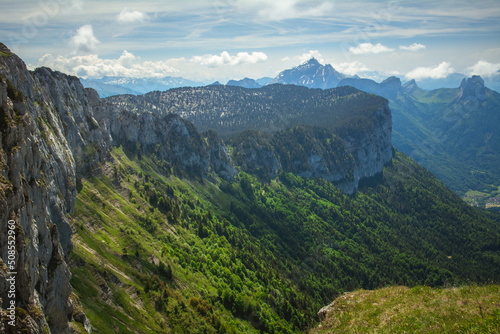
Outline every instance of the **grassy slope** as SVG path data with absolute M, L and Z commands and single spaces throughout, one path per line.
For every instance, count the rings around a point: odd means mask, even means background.
M 206 303 L 203 299 L 217 299 L 217 290 L 205 277 L 189 267 L 176 250 L 181 248 L 196 249 L 198 243 L 203 242 L 195 235 L 180 225 L 173 226 L 162 216 L 161 226 L 151 235 L 140 223 L 149 213 L 158 214 L 149 203 L 144 200 L 136 190 L 134 183 L 149 174 L 132 161 L 119 149 L 113 152 L 122 173 L 127 166 L 127 178 L 114 179 L 114 167 L 107 165 L 108 175 L 84 181 L 83 188 L 78 195 L 73 223 L 76 230 L 73 240 L 75 246 L 70 258 L 73 276 L 71 282 L 92 324 L 94 333 L 158 333 L 181 332 L 183 328 L 191 328 L 191 332 L 216 332 L 227 327 L 229 332 L 252 332 L 252 325 L 233 317 L 222 306 L 210 313 L 203 309 Z M 171 279 L 162 275 L 152 256 L 171 268 L 174 274 Z M 170 184 L 182 185 L 173 178 L 168 180 Z
M 344 294 L 336 299 L 325 319 L 314 329 L 309 333 L 447 333 L 500 333 L 500 286 L 496 285 L 488 286 L 467 286 L 456 288 L 431 288 L 427 286 L 417 286 L 411 289 L 404 286 L 395 286 L 372 291 L 362 290 Z

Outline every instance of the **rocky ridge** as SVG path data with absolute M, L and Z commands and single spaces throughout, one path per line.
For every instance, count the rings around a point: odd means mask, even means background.
M 304 125 L 326 129 L 339 138 L 353 160 L 353 168 L 345 169 L 343 165 L 319 159 L 325 154 L 316 157 L 310 156 L 310 162 L 300 163 L 305 169 L 289 168 L 274 162 L 281 159 L 261 143 L 261 139 L 251 140 L 244 139 L 245 143 L 234 151 L 233 157 L 246 172 L 256 171 L 267 178 L 277 174 L 280 169 L 303 176 L 316 177 L 339 181 L 343 190 L 351 194 L 357 187 L 361 179 L 371 177 L 382 171 L 384 165 L 392 159 L 392 122 L 391 113 L 386 99 L 362 92 L 352 87 L 342 87 L 334 89 L 322 90 L 290 85 L 275 84 L 256 89 L 225 86 L 211 86 L 191 88 L 180 88 L 162 92 L 154 92 L 140 96 L 115 96 L 105 99 L 118 109 L 133 113 L 141 113 L 146 110 L 153 114 L 165 115 L 176 114 L 192 122 L 200 131 L 213 130 L 226 139 L 237 137 L 244 131 L 258 130 L 271 135 L 281 131 L 286 131 L 296 126 Z M 290 145 L 286 148 L 293 152 L 294 145 Z M 337 172 L 349 169 L 347 174 Z M 266 158 L 269 162 L 259 161 Z M 325 164 L 331 165 L 325 169 Z
M 6 333 L 24 330 L 33 333 L 67 333 L 70 328 L 68 322 L 76 317 L 88 326 L 86 318 L 74 313 L 75 308 L 71 296 L 72 289 L 69 283 L 71 276 L 65 257 L 71 249 L 71 228 L 66 217 L 74 208 L 78 178 L 94 169 L 106 156 L 110 138 L 93 117 L 87 101 L 87 93 L 76 78 L 55 73 L 45 68 L 30 74 L 23 62 L 3 45 L 0 45 L 2 56 L 0 60 L 0 109 L 1 113 L 0 160 L 0 217 L 2 266 L 0 270 L 0 297 L 5 307 L 7 299 L 7 279 L 13 276 L 9 272 L 15 272 L 15 302 L 17 319 L 16 328 L 6 324 Z M 15 221 L 16 240 L 15 268 L 6 268 L 7 255 L 7 225 L 9 220 Z M 100 151 L 85 152 L 86 145 L 101 147 Z M 2 321 L 7 314 L 2 311 Z

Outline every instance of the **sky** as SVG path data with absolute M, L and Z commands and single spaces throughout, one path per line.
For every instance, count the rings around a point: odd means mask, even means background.
M 341 73 L 376 79 L 380 76 L 396 75 L 405 80 L 443 79 L 455 72 L 470 75 L 477 74 L 486 79 L 500 70 L 500 0 L 457 1 L 412 1 L 396 0 L 384 1 L 362 0 L 347 1 L 333 0 L 201 0 L 166 1 L 26 0 L 0 0 L 0 41 L 21 57 L 30 68 L 44 66 L 84 78 L 99 78 L 105 76 L 151 77 L 179 76 L 185 78 L 209 83 L 217 80 L 224 83 L 231 79 L 274 77 L 282 70 L 296 66 L 312 57 L 331 65 Z

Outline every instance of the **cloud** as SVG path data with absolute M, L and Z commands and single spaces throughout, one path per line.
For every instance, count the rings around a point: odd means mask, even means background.
M 253 1 L 252 5 L 258 8 L 258 17 L 263 20 L 270 21 L 280 21 L 289 19 L 310 18 L 314 18 L 327 15 L 334 9 L 334 3 L 325 1 L 318 5 L 312 7 L 310 3 L 305 3 L 301 4 L 299 0 L 285 0 L 273 1 L 261 0 L 259 1 Z
M 320 63 L 324 65 L 326 64 L 326 63 L 323 57 L 319 52 L 319 50 L 310 50 L 310 51 L 301 55 L 297 55 L 292 57 L 286 56 L 280 59 L 284 62 L 288 62 L 290 61 L 303 63 L 306 62 L 312 58 L 315 58 Z
M 369 68 L 365 65 L 357 61 L 352 61 L 354 62 L 345 62 L 338 64 L 335 65 L 335 69 L 341 73 L 345 74 L 349 76 L 353 76 L 361 72 L 364 72 L 369 71 Z
M 483 60 L 479 60 L 476 64 L 472 66 L 467 69 L 470 76 L 474 75 L 478 75 L 484 77 L 488 77 L 498 73 L 499 70 L 500 72 L 500 64 L 494 64 Z
M 416 43 L 414 43 L 408 46 L 400 46 L 399 48 L 402 50 L 415 52 L 426 48 L 426 46 L 422 44 Z
M 122 24 L 126 24 L 141 23 L 147 20 L 148 16 L 144 13 L 139 11 L 131 11 L 128 7 L 124 7 L 122 11 L 116 17 L 117 21 Z
M 46 54 L 38 60 L 38 66 L 46 66 L 59 71 L 85 78 L 100 78 L 104 76 L 112 76 L 135 77 L 139 78 L 146 77 L 156 77 L 160 78 L 178 73 L 178 70 L 170 66 L 167 61 L 160 61 L 154 62 L 150 61 L 140 62 L 140 58 L 125 50 L 118 59 L 100 59 L 97 54 L 92 54 L 80 56 L 75 56 L 68 58 L 61 55 L 56 57 L 50 54 Z
M 375 45 L 371 43 L 362 43 L 355 47 L 351 47 L 350 46 L 349 51 L 354 54 L 371 54 L 369 53 L 375 54 L 394 51 L 392 50 L 394 49 L 387 48 L 389 47 L 384 46 L 380 43 L 375 44 Z
M 78 29 L 76 34 L 70 39 L 70 45 L 73 50 L 73 54 L 87 53 L 91 53 L 95 51 L 97 44 L 101 42 L 94 36 L 93 29 L 91 25 L 84 25 Z
M 411 79 L 419 80 L 428 78 L 435 79 L 440 79 L 445 78 L 449 75 L 455 72 L 455 71 L 448 62 L 443 62 L 438 65 L 431 67 L 419 67 L 409 72 L 405 76 L 406 78 Z
M 209 54 L 201 56 L 194 56 L 191 58 L 191 62 L 198 63 L 205 66 L 212 67 L 216 67 L 224 65 L 229 65 L 233 66 L 241 64 L 253 64 L 266 61 L 268 57 L 265 53 L 261 52 L 253 52 L 250 54 L 247 52 L 238 52 L 235 56 L 231 56 L 227 51 L 223 51 L 220 55 L 213 55 Z
M 307 61 L 312 58 L 315 58 L 319 62 L 324 65 L 325 63 L 323 56 L 320 54 L 318 50 L 310 50 L 310 51 L 299 56 L 298 56 L 301 62 L 303 62 Z

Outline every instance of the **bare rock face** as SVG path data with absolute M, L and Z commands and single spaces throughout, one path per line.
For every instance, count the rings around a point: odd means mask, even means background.
M 237 174 L 228 148 L 223 141 L 218 135 L 215 131 L 207 131 L 204 135 L 207 141 L 209 158 L 213 171 L 218 175 L 225 180 L 229 181 L 234 179 Z
M 280 158 L 281 164 L 285 172 L 291 172 L 296 175 L 308 178 L 321 178 L 335 183 L 346 192 L 350 193 L 355 189 L 354 178 L 354 171 L 356 167 L 356 163 L 354 158 L 344 141 L 330 131 L 322 128 L 305 126 L 296 126 L 296 127 L 277 133 L 273 139 L 273 144 Z
M 372 177 L 381 172 L 386 164 L 390 162 L 393 156 L 392 139 L 392 127 L 391 114 L 388 106 L 386 105 L 376 112 L 374 116 L 374 126 L 360 136 L 350 135 L 348 131 L 342 136 L 346 144 L 348 149 L 354 157 L 356 161 L 354 172 L 354 188 L 357 188 L 360 180 Z
M 95 128 L 85 101 L 87 94 L 76 79 L 44 69 L 31 74 L 22 61 L 1 44 L 0 73 L 0 229 L 0 256 L 0 296 L 3 302 L 2 318 L 6 333 L 25 330 L 31 333 L 69 333 L 68 321 L 71 317 L 73 304 L 69 298 L 72 289 L 69 283 L 71 275 L 64 256 L 71 250 L 71 229 L 66 215 L 73 211 L 77 189 L 77 178 L 94 167 L 105 156 L 98 153 L 86 154 L 81 148 L 89 145 L 109 147 L 109 136 Z M 7 309 L 11 299 L 9 293 L 13 275 L 15 279 L 16 328 L 8 324 Z M 15 257 L 9 257 L 8 240 L 15 243 Z M 14 224 L 15 240 L 8 238 L 9 222 Z M 88 136 L 82 135 L 87 130 Z
M 166 161 L 176 168 L 203 176 L 208 176 L 210 169 L 222 178 L 229 180 L 235 176 L 236 172 L 227 148 L 221 138 L 214 132 L 208 132 L 206 141 L 193 124 L 174 114 L 160 115 L 148 112 L 136 113 L 127 110 L 117 111 L 114 106 L 109 105 L 107 122 L 109 122 L 111 136 L 115 145 L 122 145 L 132 151 L 136 151 L 146 154 L 152 154 L 162 160 Z

